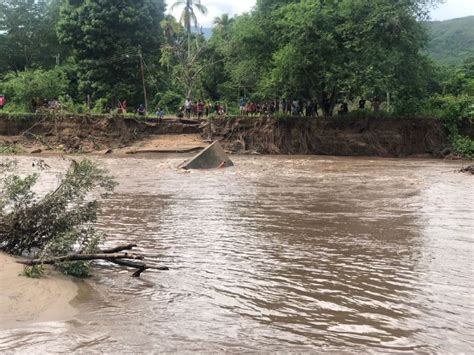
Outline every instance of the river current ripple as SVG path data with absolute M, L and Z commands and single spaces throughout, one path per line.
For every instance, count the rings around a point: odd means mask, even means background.
M 81 311 L 74 320 L 39 324 L 0 331 L 0 351 L 114 352 L 203 351 L 361 351 L 474 352 L 474 281 L 473 277 L 474 237 L 472 177 L 457 173 L 461 164 L 436 160 L 409 160 L 319 157 L 234 157 L 236 168 L 188 173 L 176 169 L 183 156 L 145 156 L 141 158 L 95 158 L 110 170 L 120 184 L 115 193 L 103 200 L 99 227 L 107 236 L 107 245 L 137 241 L 141 252 L 159 258 L 160 263 L 171 268 L 168 272 L 145 272 L 140 279 L 131 279 L 129 271 L 111 266 L 97 269 L 91 281 L 80 282 L 81 292 L 73 304 Z M 66 169 L 67 161 L 55 158 L 44 158 L 53 169 L 44 172 L 40 181 L 40 189 L 50 190 L 58 179 L 57 172 Z M 19 170 L 25 173 L 31 170 L 32 157 L 19 158 Z

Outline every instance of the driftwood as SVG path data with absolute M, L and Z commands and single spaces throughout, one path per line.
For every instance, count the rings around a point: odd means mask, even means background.
M 64 256 L 42 259 L 21 260 L 16 262 L 26 265 L 31 266 L 40 264 L 51 265 L 58 263 L 72 261 L 86 261 L 97 260 L 120 259 L 125 259 L 142 260 L 143 258 L 142 256 L 125 253 L 121 254 L 71 254 Z
M 100 250 L 100 253 L 94 254 L 71 254 L 64 256 L 41 259 L 19 260 L 16 262 L 28 266 L 40 265 L 43 264 L 48 265 L 52 265 L 63 262 L 72 261 L 81 261 L 102 260 L 119 265 L 138 269 L 132 274 L 132 277 L 139 277 L 143 271 L 149 269 L 163 271 L 169 270 L 169 267 L 161 267 L 143 262 L 144 256 L 130 253 L 118 253 L 125 250 L 131 250 L 138 245 L 134 243 L 131 244 L 123 245 L 107 249 Z
M 133 243 L 129 244 L 128 244 L 115 247 L 108 249 L 104 249 L 100 250 L 100 252 L 106 254 L 110 254 L 120 252 L 126 250 L 131 250 L 135 247 L 137 247 L 137 244 Z
M 112 259 L 107 259 L 107 261 L 114 263 L 118 265 L 130 267 L 134 268 L 138 268 L 137 269 L 132 275 L 132 277 L 139 277 L 142 272 L 148 269 L 150 269 L 162 271 L 167 271 L 170 269 L 167 267 L 159 267 L 150 265 L 143 263 L 126 260 Z

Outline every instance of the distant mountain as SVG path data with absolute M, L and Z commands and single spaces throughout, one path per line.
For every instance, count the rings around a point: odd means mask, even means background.
M 430 30 L 431 38 L 427 50 L 428 54 L 435 60 L 443 64 L 452 64 L 457 65 L 462 63 L 467 57 L 474 57 L 474 16 L 460 18 L 444 21 L 436 21 L 427 23 Z

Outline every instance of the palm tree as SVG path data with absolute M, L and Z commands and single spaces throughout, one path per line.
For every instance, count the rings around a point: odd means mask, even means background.
M 230 18 L 228 14 L 223 14 L 219 17 L 215 17 L 213 21 L 214 25 L 221 30 L 226 30 L 230 25 L 233 21 L 233 18 Z
M 161 26 L 162 28 L 166 39 L 171 42 L 174 37 L 180 30 L 180 25 L 172 15 L 167 15 L 163 21 L 162 19 Z
M 176 7 L 183 7 L 183 11 L 180 18 L 180 22 L 185 28 L 188 35 L 188 55 L 190 55 L 191 41 L 191 29 L 192 23 L 195 27 L 199 26 L 194 8 L 195 9 L 205 16 L 207 13 L 207 8 L 201 4 L 201 0 L 177 0 L 171 7 L 172 12 Z
M 186 29 L 188 36 L 188 54 L 185 67 L 189 70 L 193 67 L 193 64 L 199 53 L 199 48 L 193 58 L 191 56 L 191 24 L 198 28 L 198 24 L 196 14 L 193 9 L 195 9 L 204 15 L 207 14 L 207 9 L 202 3 L 201 5 L 201 0 L 177 0 L 171 7 L 171 11 L 178 7 L 183 7 L 183 11 L 179 20 L 179 21 Z M 192 83 L 193 77 L 189 75 L 186 75 L 188 80 L 187 85 L 187 96 L 191 96 Z

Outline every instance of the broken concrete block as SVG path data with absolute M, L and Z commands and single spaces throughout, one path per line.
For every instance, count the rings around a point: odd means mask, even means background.
M 216 141 L 190 160 L 180 165 L 180 168 L 187 169 L 212 169 L 216 168 L 229 167 L 234 165 L 227 155 L 218 141 Z

